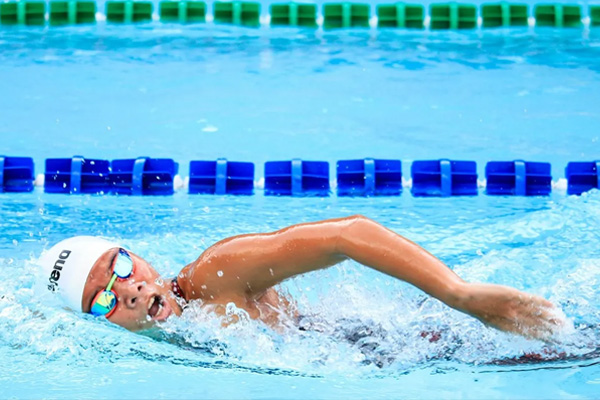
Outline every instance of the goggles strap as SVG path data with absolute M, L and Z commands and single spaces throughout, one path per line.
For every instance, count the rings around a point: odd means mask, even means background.
M 117 278 L 117 274 L 115 273 L 113 273 L 113 275 L 106 289 L 106 291 L 111 291 L 113 285 Z

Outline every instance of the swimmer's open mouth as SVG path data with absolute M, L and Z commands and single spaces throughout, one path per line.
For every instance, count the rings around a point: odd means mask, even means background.
M 154 319 L 157 315 L 159 315 L 162 310 L 164 302 L 161 296 L 156 295 L 154 296 L 153 296 L 148 306 L 148 314 L 150 317 Z
M 170 316 L 173 311 L 168 303 L 163 296 L 159 295 L 155 295 L 151 297 L 148 306 L 148 315 L 152 320 L 159 321 L 164 321 Z

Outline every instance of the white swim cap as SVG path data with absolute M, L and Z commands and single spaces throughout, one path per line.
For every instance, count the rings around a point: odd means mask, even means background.
M 100 238 L 89 236 L 78 236 L 61 241 L 40 257 L 39 262 L 43 269 L 48 290 L 58 293 L 68 307 L 76 311 L 82 311 L 82 301 L 84 286 L 90 271 L 101 255 L 111 248 L 120 247 L 119 245 Z

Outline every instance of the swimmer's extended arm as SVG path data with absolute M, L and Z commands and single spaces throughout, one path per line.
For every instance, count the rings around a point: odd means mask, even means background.
M 189 286 L 184 292 L 194 298 L 230 298 L 234 296 L 252 297 L 292 276 L 327 267 L 349 258 L 374 269 L 409 283 L 456 309 L 468 313 L 497 328 L 541 337 L 535 329 L 540 321 L 539 309 L 552 306 L 545 300 L 504 286 L 466 283 L 443 263 L 418 245 L 375 222 L 362 216 L 350 217 L 296 225 L 272 233 L 243 235 L 224 240 L 209 248 L 195 263 L 191 264 L 182 271 Z M 550 329 L 544 325 L 542 333 Z

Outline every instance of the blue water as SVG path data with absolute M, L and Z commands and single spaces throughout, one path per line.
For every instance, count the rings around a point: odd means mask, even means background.
M 265 198 L 262 194 L 244 198 L 177 195 L 172 197 L 146 198 L 47 195 L 38 190 L 29 194 L 0 194 L 0 360 L 0 397 L 39 398 L 473 398 L 595 398 L 600 392 L 600 322 L 599 191 L 573 198 L 556 191 L 550 198 L 476 198 L 416 199 L 406 193 L 396 198 L 354 199 L 332 198 L 316 199 Z M 176 158 L 185 176 L 189 160 L 219 157 L 257 162 L 260 177 L 262 161 L 295 157 L 327 160 L 371 156 L 410 160 L 444 157 L 476 160 L 481 172 L 485 161 L 522 158 L 552 162 L 554 178 L 561 178 L 566 162 L 599 158 L 600 32 L 525 30 L 463 33 L 322 32 L 214 27 L 186 27 L 153 24 L 142 27 L 104 26 L 42 30 L 0 29 L 0 154 L 33 156 L 41 173 L 44 158 L 77 155 L 110 159 L 143 155 Z M 214 242 L 231 235 L 274 230 L 291 224 L 353 214 L 365 214 L 424 246 L 467 280 L 506 284 L 545 296 L 562 307 L 573 325 L 554 346 L 493 331 L 400 282 L 351 262 L 290 280 L 282 285 L 322 330 L 275 332 L 253 320 L 222 329 L 218 319 L 195 304 L 181 318 L 166 321 L 161 333 L 134 334 L 87 316 L 75 315 L 38 300 L 35 289 L 39 276 L 34 262 L 43 249 L 70 235 L 98 234 L 121 242 L 151 262 L 164 276 L 172 276 Z M 374 331 L 357 344 L 342 338 L 343 333 L 356 328 Z M 526 361 L 527 353 L 550 353 L 544 362 Z M 441 339 L 431 342 L 422 332 L 442 331 Z M 361 344 L 376 342 L 376 352 L 361 351 Z M 550 360 L 558 352 L 562 360 Z

